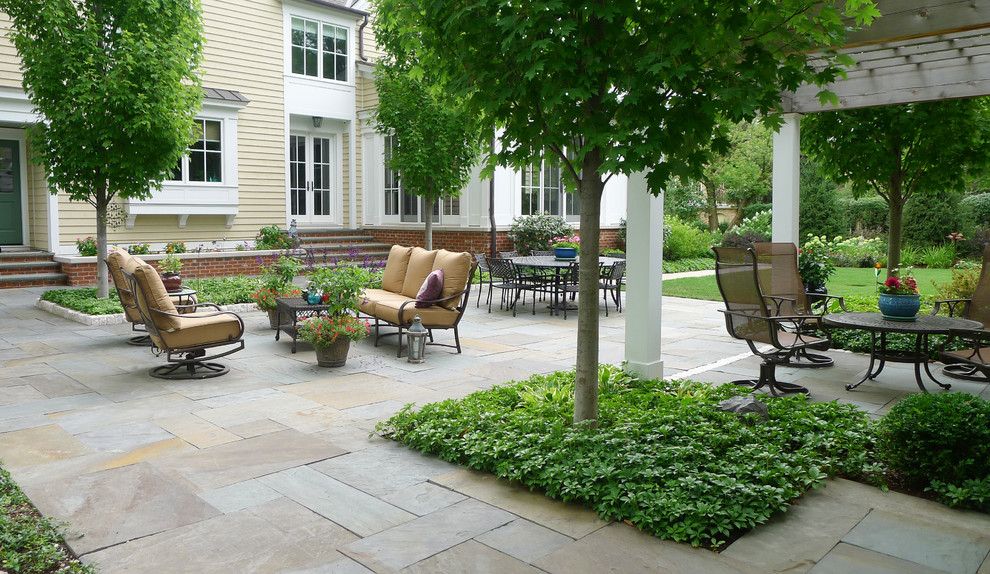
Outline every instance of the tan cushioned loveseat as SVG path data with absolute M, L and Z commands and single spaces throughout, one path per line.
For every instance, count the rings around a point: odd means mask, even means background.
M 454 329 L 455 345 L 443 345 L 455 347 L 460 352 L 459 338 L 457 326 L 467 306 L 467 300 L 476 263 L 468 252 L 453 252 L 441 249 L 429 251 L 419 247 L 407 247 L 395 245 L 391 249 L 383 274 L 381 289 L 367 289 L 364 293 L 360 307 L 360 312 L 375 319 L 376 347 L 380 336 L 380 326 L 398 327 L 397 334 L 399 338 L 399 356 L 402 351 L 402 332 L 412 324 L 415 315 L 419 315 L 424 326 L 431 331 L 435 329 Z M 417 294 L 429 275 L 437 269 L 443 269 L 444 279 L 440 296 L 435 299 L 420 302 L 429 306 L 415 307 Z

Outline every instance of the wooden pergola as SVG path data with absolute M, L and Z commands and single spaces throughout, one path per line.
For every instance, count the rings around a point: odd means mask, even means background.
M 773 241 L 799 243 L 800 119 L 802 115 L 836 109 L 849 109 L 990 95 L 990 0 L 877 0 L 882 16 L 867 29 L 852 32 L 840 52 L 847 54 L 856 61 L 844 78 L 826 87 L 840 99 L 838 105 L 821 106 L 817 96 L 820 88 L 808 86 L 780 96 L 786 122 L 774 138 L 773 167 Z M 627 208 L 627 243 L 628 247 L 627 307 L 638 311 L 626 316 L 626 359 L 630 369 L 650 377 L 662 376 L 663 369 L 660 350 L 662 252 L 661 233 L 654 222 L 662 220 L 662 199 L 648 193 L 645 174 L 635 174 L 629 177 Z

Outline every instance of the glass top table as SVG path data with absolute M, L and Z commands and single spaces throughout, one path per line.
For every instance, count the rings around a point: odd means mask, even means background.
M 935 334 L 948 334 L 950 329 L 979 329 L 983 327 L 982 323 L 965 319 L 944 316 L 918 315 L 914 321 L 894 321 L 886 319 L 878 312 L 851 312 L 830 314 L 823 316 L 824 323 L 833 327 L 863 330 L 871 333 L 870 363 L 866 374 L 860 381 L 845 386 L 846 390 L 853 390 L 866 381 L 874 379 L 880 374 L 887 362 L 912 363 L 914 367 L 915 377 L 918 386 L 923 392 L 927 392 L 921 373 L 923 368 L 928 378 L 944 389 L 949 389 L 952 385 L 941 382 L 934 377 L 929 367 L 929 336 Z M 907 351 L 887 349 L 887 333 L 901 333 L 915 336 L 914 351 Z

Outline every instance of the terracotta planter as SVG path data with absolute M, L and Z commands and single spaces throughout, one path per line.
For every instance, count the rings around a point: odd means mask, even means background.
M 906 295 L 880 294 L 878 300 L 878 306 L 881 313 L 885 319 L 896 321 L 914 321 L 920 308 L 920 294 Z
M 182 280 L 180 274 L 172 272 L 165 272 L 161 274 L 162 281 L 165 287 L 166 291 L 172 293 L 182 291 Z
M 317 358 L 317 365 L 327 367 L 339 367 L 345 364 L 351 340 L 345 337 L 341 337 L 328 347 L 322 348 L 313 347 Z

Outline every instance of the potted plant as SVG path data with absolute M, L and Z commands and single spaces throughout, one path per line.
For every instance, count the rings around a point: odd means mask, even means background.
M 561 260 L 572 259 L 576 259 L 580 240 L 579 236 L 576 234 L 572 236 L 554 237 L 552 245 L 554 250 L 555 258 Z
M 308 320 L 298 327 L 299 337 L 312 343 L 317 355 L 317 363 L 321 366 L 343 366 L 351 341 L 357 341 L 367 336 L 369 327 L 367 322 L 357 318 L 357 313 L 362 293 L 372 279 L 371 271 L 347 260 L 330 267 L 315 268 L 308 276 L 310 296 L 319 298 L 321 305 L 325 306 L 325 314 Z
M 314 348 L 319 366 L 338 367 L 345 364 L 351 341 L 358 341 L 366 337 L 371 329 L 367 320 L 363 320 L 351 314 L 340 314 L 342 315 L 318 316 L 305 319 L 298 327 L 298 337 L 311 343 Z
M 836 271 L 828 256 L 822 239 L 812 236 L 799 251 L 798 262 L 798 270 L 806 292 L 811 293 L 827 293 L 825 285 L 828 278 Z
M 261 265 L 262 274 L 258 288 L 251 294 L 251 298 L 256 304 L 259 309 L 268 313 L 271 329 L 278 329 L 279 323 L 276 308 L 276 299 L 280 297 L 300 296 L 301 290 L 292 285 L 292 281 L 302 268 L 301 262 L 297 257 L 283 255 L 268 265 Z
M 158 267 L 164 284 L 167 291 L 171 293 L 182 291 L 182 281 L 180 273 L 183 265 L 181 260 L 174 254 L 169 254 L 159 262 Z
M 896 268 L 878 288 L 879 293 L 878 300 L 878 306 L 885 319 L 897 321 L 914 321 L 920 308 L 920 296 L 916 281 L 909 271 L 905 274 L 901 274 Z

